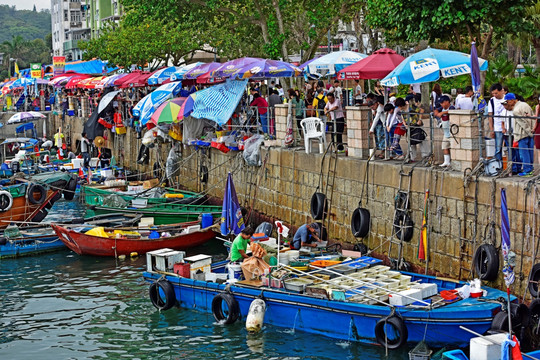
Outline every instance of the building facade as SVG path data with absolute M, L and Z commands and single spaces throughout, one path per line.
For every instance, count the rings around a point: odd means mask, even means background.
M 102 29 L 109 24 L 114 23 L 118 23 L 123 13 L 123 8 L 119 0 L 85 0 L 85 9 L 87 14 L 86 19 L 86 27 L 89 29 L 91 38 L 98 38 Z
M 87 12 L 86 7 L 80 0 L 51 0 L 51 16 L 52 32 L 53 56 L 65 56 L 67 61 L 74 61 L 82 59 L 82 52 L 78 47 L 78 41 L 88 39 L 90 35 L 90 30 L 86 25 Z

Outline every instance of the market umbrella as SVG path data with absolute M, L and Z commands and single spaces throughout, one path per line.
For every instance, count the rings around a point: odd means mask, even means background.
M 438 80 L 441 76 L 446 78 L 471 73 L 470 62 L 470 55 L 464 53 L 453 51 L 428 48 L 412 55 L 407 58 L 382 80 L 381 84 L 385 86 L 396 86 L 400 84 L 412 84 L 429 82 Z M 480 70 L 485 71 L 488 67 L 488 62 L 483 59 L 479 59 Z
M 90 78 L 90 76 L 88 75 L 78 75 L 70 78 L 68 82 L 65 84 L 65 88 L 69 89 L 76 88 L 79 83 L 84 80 Z
M 112 75 L 108 77 L 104 84 L 104 87 L 110 87 L 114 86 L 115 81 L 116 81 L 123 78 L 129 74 L 127 73 L 121 73 L 123 74 L 118 74 Z
M 150 122 L 156 125 L 166 124 L 170 124 L 174 122 L 178 122 L 177 118 L 181 108 L 181 105 L 185 102 L 186 98 L 184 96 L 179 98 L 175 98 L 168 101 L 159 106 L 150 118 Z
M 263 59 L 257 58 L 245 57 L 243 58 L 235 59 L 222 64 L 222 65 L 213 71 L 212 71 L 210 75 L 211 77 L 234 78 L 238 77 L 240 70 L 250 64 L 261 61 Z
M 43 118 L 47 117 L 39 112 L 31 111 L 29 112 L 21 112 L 17 113 L 10 117 L 10 119 L 6 122 L 9 124 L 25 121 L 30 119 Z
M 182 79 L 185 73 L 199 66 L 205 64 L 201 62 L 197 62 L 191 64 L 182 66 L 177 69 L 174 73 L 170 75 L 170 81 L 177 81 Z
M 342 69 L 359 61 L 362 59 L 367 57 L 367 55 L 350 51 L 336 51 L 320 57 L 309 63 L 305 69 L 306 72 L 311 75 L 316 75 L 320 76 L 333 75 Z
M 156 85 L 161 84 L 165 81 L 169 79 L 176 71 L 180 69 L 180 67 L 170 66 L 172 67 L 167 67 L 160 69 L 153 73 L 152 74 L 148 79 L 148 84 L 151 85 Z
M 175 96 L 180 92 L 181 88 L 181 82 L 174 82 L 162 85 L 139 101 L 133 109 L 133 113 L 135 116 L 139 116 L 142 125 L 146 125 L 155 111 L 162 103 L 171 98 Z
M 338 72 L 338 78 L 343 80 L 356 79 L 382 79 L 398 66 L 405 58 L 391 49 L 385 48 L 376 51 L 371 55 L 351 65 L 344 68 Z
M 277 60 L 261 59 L 248 64 L 238 70 L 237 77 L 241 79 L 254 78 L 286 77 L 294 77 L 299 76 L 303 73 L 301 69 L 289 63 Z
M 312 59 L 308 60 L 302 64 L 298 66 L 299 68 L 303 70 L 311 63 L 317 59 L 321 57 L 321 55 L 319 55 L 317 56 Z
M 231 234 L 238 235 L 245 227 L 244 221 L 233 181 L 232 175 L 229 171 L 228 175 L 222 208 L 221 225 L 221 234 L 225 236 Z
M 103 111 L 111 102 L 116 96 L 120 91 L 118 90 L 116 90 L 103 95 L 98 106 L 98 111 L 99 113 Z
M 187 97 L 181 106 L 179 112 L 177 116 L 177 120 L 180 121 L 191 114 L 194 108 L 195 99 L 197 95 L 197 93 L 193 93 Z
M 65 85 L 73 76 L 78 76 L 81 74 L 71 74 L 67 75 L 63 75 L 55 77 L 49 80 L 49 85 L 53 86 L 57 86 L 57 87 Z
M 183 75 L 183 79 L 189 80 L 193 80 L 198 78 L 200 76 L 216 69 L 221 66 L 221 63 L 215 62 L 210 62 L 212 63 L 207 63 L 199 65 L 189 70 Z

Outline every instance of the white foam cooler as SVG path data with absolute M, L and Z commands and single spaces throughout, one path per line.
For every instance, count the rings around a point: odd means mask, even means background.
M 390 305 L 401 306 L 406 306 L 416 301 L 414 300 L 421 301 L 422 299 L 422 289 L 409 289 L 396 293 L 389 294 L 389 301 Z
M 422 298 L 425 299 L 429 297 L 431 297 L 437 294 L 438 292 L 437 284 L 431 283 L 419 283 L 414 285 L 410 288 L 415 289 L 420 289 L 422 292 Z
M 487 360 L 500 359 L 501 353 L 501 344 L 506 338 L 507 334 L 501 333 L 502 334 L 487 335 L 489 336 L 471 338 L 470 343 L 470 360 Z M 487 339 L 491 339 L 498 344 L 496 344 Z
M 184 258 L 185 263 L 190 263 L 190 272 L 193 277 L 199 270 L 205 273 L 211 273 L 211 267 L 212 259 L 210 255 L 199 254 L 199 255 L 192 256 Z
M 76 159 L 72 159 L 71 162 L 73 166 L 73 169 L 78 169 L 82 167 L 84 160 L 79 158 L 74 158 Z
M 173 265 L 182 261 L 186 253 L 182 251 L 177 251 L 167 248 L 163 249 L 155 250 L 147 253 L 147 271 L 156 271 L 173 272 Z

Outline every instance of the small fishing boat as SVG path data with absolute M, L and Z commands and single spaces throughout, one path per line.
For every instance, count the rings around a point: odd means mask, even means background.
M 56 251 L 66 248 L 65 244 L 58 238 L 58 236 L 49 224 L 41 224 L 19 228 L 15 226 L 9 227 L 0 234 L 0 259 L 34 255 L 41 253 Z M 119 227 L 132 226 L 139 222 L 142 216 L 119 214 L 108 214 L 85 219 L 74 219 L 68 223 L 98 226 Z
M 336 275 L 332 280 L 314 280 L 314 275 L 307 271 L 289 281 L 272 279 L 265 283 L 257 280 L 231 281 L 231 269 L 229 269 L 229 284 L 182 277 L 171 269 L 159 270 L 150 265 L 143 274 L 144 279 L 150 283 L 150 298 L 157 308 L 165 310 L 175 306 L 212 313 L 216 319 L 228 324 L 240 319 L 246 319 L 252 302 L 256 299 L 263 299 L 266 305 L 264 323 L 276 326 L 309 332 L 347 341 L 355 341 L 386 346 L 391 349 L 425 340 L 431 347 L 438 348 L 448 346 L 465 347 L 473 335 L 461 329 L 461 325 L 482 334 L 491 328 L 493 318 L 501 309 L 502 304 L 499 299 L 506 296 L 505 292 L 483 286 L 484 294 L 481 298 L 459 298 L 449 301 L 442 297 L 443 291 L 453 293 L 466 283 L 437 277 L 407 272 L 390 271 L 387 275 L 393 277 L 388 279 L 376 273 L 389 267 L 378 265 L 370 267 L 364 265 L 377 262 L 365 257 L 353 261 L 348 265 L 341 263 L 325 268 L 326 273 Z M 403 306 L 395 303 L 407 299 L 407 295 L 435 288 L 435 292 L 423 295 L 417 302 L 406 301 Z M 351 266 L 356 269 L 344 275 L 331 269 L 342 265 Z M 411 282 L 407 285 L 415 291 L 401 290 L 393 286 L 402 286 L 403 278 Z M 225 265 L 221 263 L 212 265 L 212 271 L 216 273 Z M 367 261 L 362 265 L 353 263 L 357 261 Z
M 129 255 L 134 252 L 141 254 L 157 249 L 166 248 L 181 250 L 201 245 L 214 238 L 215 234 L 212 227 L 201 228 L 201 222 L 195 221 L 166 226 L 144 229 L 131 227 L 118 229 L 98 227 L 75 226 L 65 227 L 53 224 L 51 225 L 62 242 L 73 251 L 80 255 L 109 256 Z

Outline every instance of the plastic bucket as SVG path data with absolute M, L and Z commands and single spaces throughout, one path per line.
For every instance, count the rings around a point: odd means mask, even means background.
M 208 213 L 203 213 L 202 216 L 201 222 L 201 226 L 203 229 L 212 226 L 213 222 L 213 218 L 212 214 Z
M 70 109 L 69 111 L 68 109 L 68 116 L 74 116 L 75 115 L 75 111 Z
M 230 263 L 226 266 L 228 267 L 229 281 L 234 282 L 240 280 L 242 276 L 242 271 L 241 266 L 240 264 L 236 264 Z

